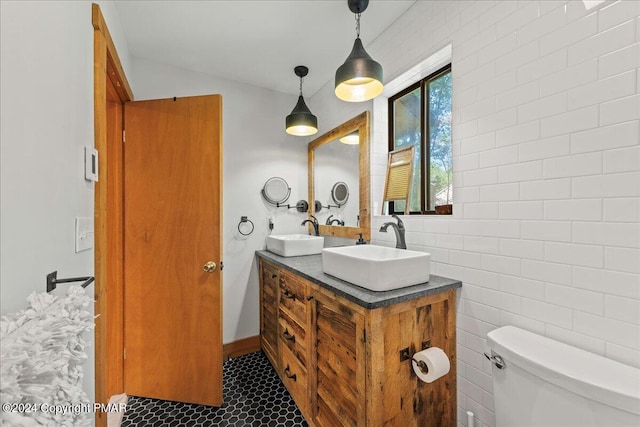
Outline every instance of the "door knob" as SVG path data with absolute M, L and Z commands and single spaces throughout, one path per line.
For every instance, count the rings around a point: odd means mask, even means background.
M 212 272 L 217 268 L 216 263 L 212 261 L 208 261 L 203 267 L 203 271 L 211 273 Z

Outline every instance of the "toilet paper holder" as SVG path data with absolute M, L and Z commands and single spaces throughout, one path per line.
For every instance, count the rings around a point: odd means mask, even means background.
M 426 375 L 428 372 L 428 368 L 425 362 L 420 360 L 416 360 L 411 354 L 410 356 L 410 350 L 408 346 L 407 348 L 401 349 L 399 353 L 401 362 L 408 360 L 410 360 L 417 365 L 421 372 Z M 426 340 L 421 343 L 421 351 L 431 347 L 430 340 Z
M 420 370 L 424 375 L 426 375 L 430 372 L 429 371 L 427 364 L 424 361 L 418 360 L 412 357 L 412 362 L 415 363 Z

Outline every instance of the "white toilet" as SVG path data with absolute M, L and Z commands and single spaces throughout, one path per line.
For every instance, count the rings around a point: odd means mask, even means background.
M 512 326 L 504 326 L 487 334 L 491 355 L 484 354 L 492 361 L 493 386 L 496 423 L 496 427 L 551 427 L 570 426 L 581 427 L 598 426 L 603 427 L 640 426 L 640 370 L 632 367 L 568 345 Z

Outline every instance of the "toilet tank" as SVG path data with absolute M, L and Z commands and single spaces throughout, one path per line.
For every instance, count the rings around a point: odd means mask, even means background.
M 493 362 L 492 369 L 496 427 L 538 426 L 545 427 L 575 426 L 580 427 L 600 426 L 605 427 L 640 427 L 640 370 L 632 367 L 536 334 L 511 326 L 505 326 L 487 333 L 491 355 L 501 357 L 504 362 L 504 369 L 499 369 Z

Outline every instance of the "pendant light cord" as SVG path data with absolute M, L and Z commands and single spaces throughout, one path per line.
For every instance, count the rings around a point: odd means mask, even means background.
M 302 89 L 303 81 L 303 77 L 300 77 L 300 96 L 302 96 Z
M 356 28 L 357 38 L 359 38 L 360 32 L 360 19 L 361 13 L 357 13 L 356 15 L 355 13 L 356 24 Z

